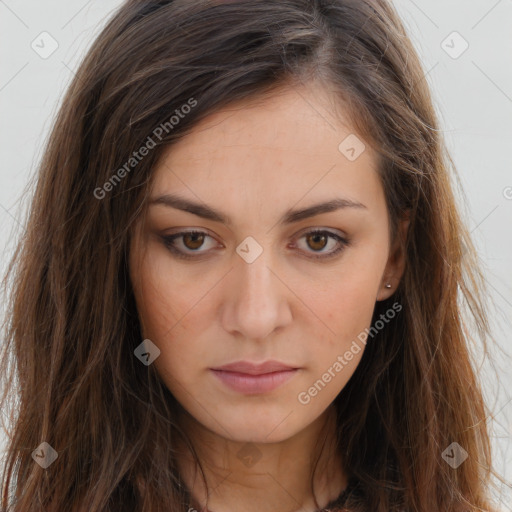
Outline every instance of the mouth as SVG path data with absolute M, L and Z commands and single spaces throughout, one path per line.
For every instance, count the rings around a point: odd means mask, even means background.
M 214 376 L 220 380 L 227 387 L 237 392 L 245 394 L 256 394 L 267 393 L 279 387 L 291 379 L 300 369 L 277 361 L 268 361 L 263 363 L 257 364 L 246 361 L 240 361 L 216 368 L 210 369 Z

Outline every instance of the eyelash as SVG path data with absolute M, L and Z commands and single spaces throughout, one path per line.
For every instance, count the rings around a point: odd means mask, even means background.
M 182 237 L 189 234 L 196 235 L 205 235 L 211 238 L 214 238 L 204 231 L 194 230 L 184 231 L 176 233 L 175 234 L 162 237 L 164 245 L 178 258 L 187 260 L 196 259 L 207 253 L 198 253 L 197 255 L 184 253 L 173 245 L 175 239 Z M 303 234 L 299 239 L 309 235 L 321 234 L 328 235 L 328 237 L 334 238 L 339 244 L 338 248 L 325 255 L 311 255 L 310 258 L 315 260 L 324 259 L 324 260 L 329 259 L 340 253 L 345 248 L 350 245 L 350 240 L 330 231 L 317 229 L 314 229 Z

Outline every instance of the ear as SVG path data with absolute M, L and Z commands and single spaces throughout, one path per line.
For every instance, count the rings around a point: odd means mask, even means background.
M 402 277 L 405 267 L 405 243 L 410 222 L 409 212 L 399 221 L 397 232 L 395 238 L 389 252 L 389 256 L 382 278 L 379 288 L 376 300 L 381 301 L 390 297 L 396 290 Z M 389 283 L 391 287 L 385 287 Z

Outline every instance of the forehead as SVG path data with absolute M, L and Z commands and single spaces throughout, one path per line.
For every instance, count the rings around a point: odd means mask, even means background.
M 318 87 L 286 87 L 268 96 L 232 104 L 210 115 L 197 124 L 191 132 L 166 150 L 155 169 L 153 195 L 178 192 L 185 196 L 198 198 L 212 204 L 232 204 L 235 209 L 244 203 L 247 208 L 265 205 L 272 208 L 284 202 L 283 208 L 303 198 L 309 202 L 330 198 L 337 194 L 363 203 L 381 200 L 383 192 L 377 171 L 378 161 L 375 151 L 357 135 L 340 103 L 333 113 L 334 99 L 326 90 Z

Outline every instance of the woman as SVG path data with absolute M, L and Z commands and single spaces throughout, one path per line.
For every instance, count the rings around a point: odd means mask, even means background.
M 5 390 L 20 384 L 3 480 L 2 508 L 11 511 L 288 511 L 340 510 L 361 511 L 495 511 L 489 493 L 492 471 L 485 405 L 472 363 L 470 325 L 457 298 L 459 287 L 485 348 L 489 329 L 479 289 L 483 283 L 474 249 L 456 206 L 450 182 L 449 163 L 420 62 L 393 8 L 385 1 L 207 1 L 124 2 L 92 46 L 65 96 L 43 159 L 27 232 L 12 262 L 13 283 L 4 352 Z M 12 356 L 16 371 L 6 372 Z

